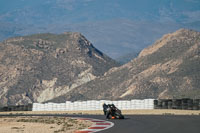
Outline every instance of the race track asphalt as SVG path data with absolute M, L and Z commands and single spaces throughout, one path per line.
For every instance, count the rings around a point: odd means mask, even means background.
M 107 120 L 112 122 L 115 124 L 112 128 L 99 132 L 100 133 L 200 133 L 200 116 L 192 116 L 163 115 L 126 115 L 124 120 Z M 106 120 L 104 115 L 48 115 L 48 114 L 44 116 L 59 116 L 76 117 L 90 118 Z M 44 115 L 36 115 L 38 116 L 42 116 Z M 33 115 L 29 115 L 27 116 L 31 116 Z
M 104 133 L 200 133 L 200 116 L 156 116 L 145 116 L 139 115 L 141 116 L 125 116 L 128 117 L 124 120 L 111 120 L 113 121 L 115 125 L 111 128 L 101 132 Z

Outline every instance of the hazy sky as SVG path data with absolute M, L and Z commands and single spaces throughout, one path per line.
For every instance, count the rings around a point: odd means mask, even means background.
M 0 0 L 0 41 L 9 37 L 25 35 L 36 33 L 52 32 L 53 33 L 61 33 L 67 31 L 71 31 L 80 32 L 86 36 L 97 48 L 114 58 L 118 57 L 127 53 L 140 50 L 151 44 L 158 39 L 164 34 L 175 31 L 180 28 L 188 28 L 200 31 L 200 0 Z

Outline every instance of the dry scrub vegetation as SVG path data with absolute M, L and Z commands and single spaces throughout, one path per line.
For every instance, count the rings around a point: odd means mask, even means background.
M 91 126 L 92 124 L 92 123 L 88 121 L 86 122 L 82 120 L 80 120 L 64 117 L 44 117 L 28 116 L 24 116 L 22 117 L 0 117 L 0 132 L 3 133 L 73 133 L 78 130 L 87 128 Z

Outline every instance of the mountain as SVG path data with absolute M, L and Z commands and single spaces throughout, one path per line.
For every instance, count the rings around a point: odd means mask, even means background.
M 51 24 L 57 22 L 67 21 L 69 23 L 89 22 L 101 20 L 108 20 L 122 18 L 133 20 L 137 20 L 162 21 L 171 21 L 182 22 L 180 21 L 188 22 L 192 22 L 199 21 L 199 15 L 198 15 L 200 8 L 199 9 L 200 2 L 197 0 L 161 0 L 163 1 L 157 0 L 152 1 L 146 0 L 48 0 L 44 1 L 38 0 L 20 0 L 16 1 L 10 0 L 1 0 L 0 7 L 0 16 L 1 20 L 6 21 L 13 22 L 19 24 L 41 24 L 39 25 Z
M 185 97 L 190 98 L 200 98 L 200 84 L 199 80 L 200 76 L 200 32 L 185 29 L 181 29 L 176 32 L 164 35 L 161 39 L 157 41 L 152 45 L 146 48 L 140 52 L 139 56 L 130 62 L 124 65 L 119 67 L 115 67 L 111 69 L 102 76 L 95 79 L 67 93 L 50 101 L 59 102 L 70 100 L 76 100 L 99 99 L 132 99 L 155 98 L 181 98 Z
M 84 36 L 79 33 L 73 32 L 67 32 L 63 34 L 37 34 L 28 36 L 11 38 L 0 43 L 0 106 L 6 105 L 10 105 L 25 104 L 35 102 L 44 102 L 59 96 L 68 92 L 73 89 L 102 75 L 111 68 L 115 67 L 120 65 L 104 54 L 93 46 Z

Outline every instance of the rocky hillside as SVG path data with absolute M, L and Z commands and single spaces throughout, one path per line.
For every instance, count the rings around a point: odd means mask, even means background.
M 94 47 L 84 36 L 79 33 L 73 33 L 70 32 L 58 35 L 52 34 L 38 34 L 29 36 L 12 38 L 0 43 L 0 106 L 4 105 L 25 104 L 33 102 L 44 102 L 48 100 L 52 99 L 61 95 L 67 93 L 77 87 L 102 75 L 111 68 L 118 65 L 115 61 L 105 55 Z
M 145 49 L 141 52 L 137 58 L 126 64 L 120 67 L 116 67 L 111 69 L 102 76 L 97 78 L 92 81 L 77 88 L 62 96 L 53 99 L 53 101 L 77 100 L 82 99 L 82 100 L 89 99 L 130 99 L 137 98 L 141 99 L 146 98 L 180 98 L 185 97 L 196 98 L 200 98 L 200 36 L 200 32 L 190 30 L 182 29 L 173 33 L 165 35 L 159 40 L 149 47 Z

